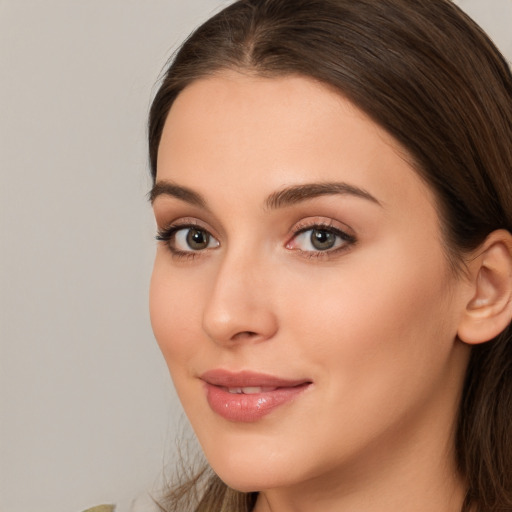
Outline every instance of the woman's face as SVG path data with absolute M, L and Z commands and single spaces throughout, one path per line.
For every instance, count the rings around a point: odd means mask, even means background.
M 150 305 L 154 333 L 168 365 L 180 399 L 211 465 L 223 480 L 242 491 L 303 486 L 343 475 L 345 485 L 407 463 L 411 469 L 427 460 L 451 457 L 449 445 L 468 350 L 455 339 L 467 284 L 452 274 L 445 256 L 433 197 L 391 137 L 343 97 L 322 85 L 302 77 L 268 79 L 228 72 L 194 82 L 179 95 L 168 116 L 159 148 L 157 184 L 153 192 L 153 205 L 160 236 L 151 284 Z

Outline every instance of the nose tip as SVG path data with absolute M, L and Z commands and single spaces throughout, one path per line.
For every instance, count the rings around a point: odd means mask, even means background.
M 210 296 L 205 306 L 203 314 L 203 330 L 215 343 L 255 342 L 267 340 L 275 334 L 278 326 L 277 319 L 270 302 L 268 288 L 262 279 L 251 278 L 251 274 L 247 272 L 236 272 L 225 268 L 219 271 Z
M 228 305 L 224 299 L 223 304 L 223 311 L 220 311 L 219 297 L 217 296 L 210 304 L 203 317 L 203 329 L 214 342 L 224 344 L 246 342 L 250 341 L 254 342 L 267 340 L 273 336 L 277 329 L 277 323 L 273 314 L 266 305 L 260 304 L 261 305 L 250 304 L 244 305 L 240 300 L 231 302 L 231 306 L 228 310 Z

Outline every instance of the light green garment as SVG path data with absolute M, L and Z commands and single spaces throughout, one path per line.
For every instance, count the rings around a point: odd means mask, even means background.
M 88 509 L 83 511 L 84 512 L 114 512 L 116 506 L 112 505 L 100 505 Z

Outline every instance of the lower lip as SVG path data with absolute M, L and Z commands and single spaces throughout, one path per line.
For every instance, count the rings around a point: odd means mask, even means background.
M 310 383 L 306 383 L 292 387 L 284 387 L 278 388 L 272 391 L 252 394 L 234 393 L 230 393 L 224 388 L 206 383 L 207 400 L 212 410 L 219 415 L 227 420 L 235 422 L 255 422 L 267 415 L 280 406 L 290 402 L 309 387 Z

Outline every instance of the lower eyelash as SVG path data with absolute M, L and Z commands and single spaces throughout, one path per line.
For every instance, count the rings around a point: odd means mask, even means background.
M 159 242 L 165 243 L 166 247 L 172 255 L 173 258 L 181 260 L 190 260 L 194 259 L 198 255 L 195 252 L 181 251 L 174 248 L 169 243 L 177 231 L 183 229 L 197 227 L 191 224 L 185 225 L 172 225 L 158 230 L 155 239 Z
M 329 250 L 323 251 L 307 251 L 296 249 L 295 252 L 299 254 L 301 258 L 312 260 L 327 260 L 332 258 L 343 252 L 347 251 L 351 248 L 351 244 L 347 245 L 343 245 L 337 248 Z
M 295 250 L 303 257 L 309 259 L 327 259 L 347 250 L 357 242 L 357 240 L 354 236 L 347 233 L 328 224 L 315 224 L 311 225 L 300 227 L 294 234 L 294 237 L 302 233 L 312 230 L 320 230 L 327 231 L 337 236 L 347 243 L 334 249 L 330 249 L 323 251 L 308 251 L 297 249 Z
M 198 255 L 198 254 L 194 252 L 190 252 L 178 251 L 170 249 L 173 258 L 179 260 L 183 260 L 187 261 L 195 259 Z

